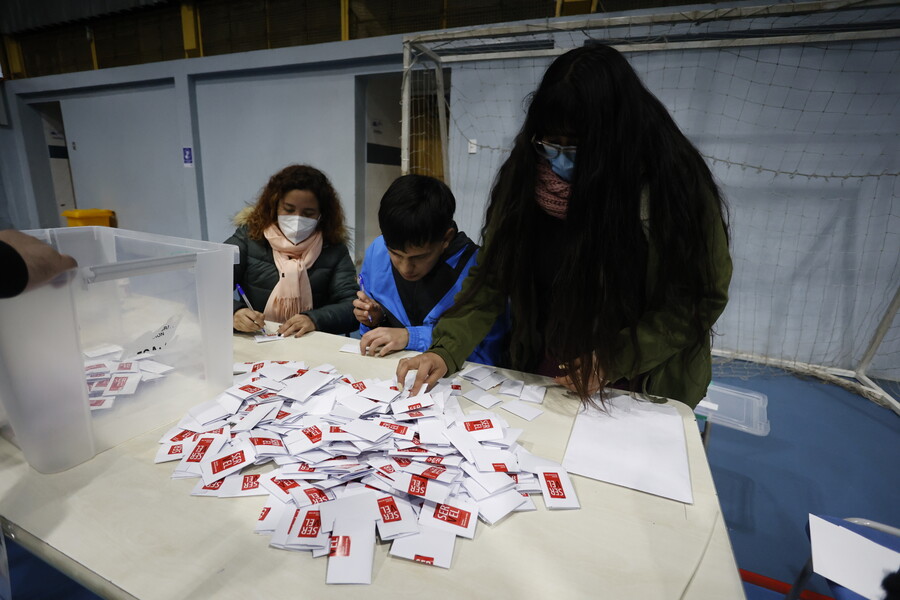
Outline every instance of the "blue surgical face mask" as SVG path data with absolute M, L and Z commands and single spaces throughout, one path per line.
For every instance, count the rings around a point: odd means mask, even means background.
M 551 166 L 551 170 L 564 180 L 568 182 L 571 182 L 574 175 L 575 165 L 575 152 L 573 151 L 569 153 L 564 153 L 560 152 L 556 157 L 547 159 Z M 571 158 L 567 155 L 571 153 Z

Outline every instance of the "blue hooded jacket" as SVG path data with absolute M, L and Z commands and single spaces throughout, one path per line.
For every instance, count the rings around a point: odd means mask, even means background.
M 458 277 L 451 287 L 435 305 L 431 307 L 420 326 L 411 326 L 411 322 L 397 288 L 388 249 L 381 235 L 366 250 L 364 261 L 360 272 L 366 294 L 380 305 L 408 330 L 409 341 L 405 349 L 424 352 L 431 346 L 432 330 L 441 315 L 453 305 L 454 298 L 461 288 L 470 268 L 476 263 L 477 247 L 471 240 L 444 262 L 453 269 L 460 269 Z M 497 320 L 488 334 L 468 358 L 469 361 L 492 366 L 497 364 L 501 355 L 504 338 L 508 330 L 507 315 L 503 314 Z M 365 334 L 371 328 L 360 324 L 360 333 Z M 461 265 L 460 261 L 465 259 L 465 264 Z

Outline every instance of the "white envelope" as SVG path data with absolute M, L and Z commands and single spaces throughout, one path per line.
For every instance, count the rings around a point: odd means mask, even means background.
M 478 389 L 473 389 L 462 395 L 483 408 L 488 409 L 503 401 L 501 399 L 485 391 Z
M 375 542 L 375 526 L 374 521 L 365 519 L 343 519 L 336 522 L 332 533 L 326 577 L 326 584 L 371 584 Z
M 565 469 L 561 467 L 556 468 L 548 467 L 538 472 L 538 474 L 545 505 L 549 509 L 574 509 L 581 508 L 573 485 Z
M 123 395 L 130 395 L 134 394 L 141 380 L 141 373 L 128 373 L 119 375 L 113 374 L 110 375 L 110 381 L 104 395 L 114 396 Z
M 543 414 L 543 411 L 535 407 L 533 404 L 519 400 L 511 400 L 501 405 L 501 408 L 526 420 L 531 421 L 542 414 Z
M 527 497 L 521 495 L 516 489 L 511 489 L 487 497 L 478 501 L 477 505 L 479 510 L 479 518 L 492 526 L 513 512 L 516 512 L 518 508 L 529 501 Z
M 499 472 L 514 473 L 519 471 L 518 461 L 513 453 L 507 450 L 480 448 L 473 450 L 476 468 L 482 472 Z
M 329 547 L 330 537 L 328 533 L 321 530 L 321 524 L 319 507 L 312 505 L 300 509 L 295 520 L 288 533 L 285 543 L 285 547 L 298 550 L 311 549 L 324 549 Z
M 546 388 L 542 386 L 532 385 L 525 385 L 520 395 L 520 400 L 537 404 L 542 404 L 546 392 Z
M 295 378 L 284 380 L 285 386 L 279 393 L 279 395 L 299 401 L 305 401 L 316 392 L 333 381 L 335 376 L 311 370 L 300 376 Z
M 430 394 L 426 393 L 421 393 L 414 397 L 404 397 L 390 402 L 391 411 L 395 414 L 406 413 L 412 411 L 421 410 L 435 404 L 434 400 Z
M 254 533 L 265 534 L 271 534 L 275 529 L 282 516 L 288 509 L 292 512 L 296 507 L 291 504 L 287 504 L 270 496 L 266 503 L 261 510 L 254 528 Z
M 395 539 L 391 544 L 390 555 L 414 561 L 447 569 L 451 566 L 456 537 L 453 533 L 439 530 L 428 527 L 421 527 L 419 533 Z
M 426 499 L 436 503 L 444 502 L 450 494 L 450 486 L 446 484 L 419 476 L 403 472 L 399 472 L 392 476 L 394 489 L 412 496 Z
M 192 445 L 187 442 L 179 441 L 181 442 L 170 442 L 161 444 L 157 452 L 154 462 L 157 463 L 167 462 L 182 459 L 185 451 L 188 446 Z
M 443 503 L 437 504 L 426 502 L 423 506 L 419 516 L 419 525 L 451 532 L 458 536 L 470 539 L 474 538 L 480 506 L 473 501 L 458 496 L 449 498 Z
M 262 474 L 234 474 L 225 478 L 219 492 L 219 497 L 225 498 L 230 497 L 257 496 L 262 495 L 269 496 L 268 490 L 262 486 L 260 482 Z
M 218 454 L 212 458 L 205 457 L 200 466 L 203 479 L 207 484 L 232 474 L 254 463 L 256 456 L 252 444 L 245 442 L 235 447 L 227 446 Z
M 419 527 L 416 513 L 411 504 L 407 501 L 389 494 L 384 494 L 376 498 L 376 502 L 379 512 L 379 516 L 376 522 L 379 536 L 384 542 L 404 535 L 408 535 L 419 531 Z
M 477 441 L 504 439 L 503 427 L 496 417 L 497 416 L 487 413 L 473 413 L 466 416 L 464 420 L 457 423 Z

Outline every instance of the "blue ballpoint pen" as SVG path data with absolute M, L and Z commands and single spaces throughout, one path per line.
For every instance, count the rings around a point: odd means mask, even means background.
M 242 288 L 239 284 L 236 284 L 236 288 L 239 294 L 243 300 L 247 308 L 254 312 L 256 312 L 249 301 Z M 259 330 L 264 334 L 262 335 L 267 335 L 265 327 L 265 323 Z
M 365 295 L 372 300 L 371 296 L 367 292 L 364 285 L 364 278 L 361 272 L 358 276 L 358 281 L 360 288 L 364 295 Z M 372 317 L 369 312 L 368 317 L 369 322 L 372 323 Z

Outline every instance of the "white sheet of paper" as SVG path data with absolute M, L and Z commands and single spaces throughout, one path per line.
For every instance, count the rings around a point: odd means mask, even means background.
M 262 343 L 274 341 L 279 341 L 285 339 L 278 334 L 268 334 L 264 335 L 260 334 L 261 335 L 255 335 L 254 339 L 256 343 Z
M 511 489 L 500 493 L 492 495 L 478 502 L 479 512 L 479 516 L 482 520 L 491 525 L 495 524 L 516 510 L 523 504 L 529 501 L 527 498 L 522 496 L 516 489 Z
M 674 407 L 637 401 L 627 395 L 612 397 L 609 402 L 609 414 L 593 409 L 584 410 L 577 415 L 562 464 L 569 472 L 690 504 L 693 500 L 683 421 Z
M 342 346 L 339 350 L 339 352 L 354 354 L 361 355 L 359 342 L 355 343 L 349 343 Z
M 871 541 L 851 530 L 831 523 L 810 513 L 809 520 L 813 564 L 815 572 L 871 600 L 880 600 L 883 596 L 881 583 L 885 576 L 896 569 L 900 563 L 900 553 Z

